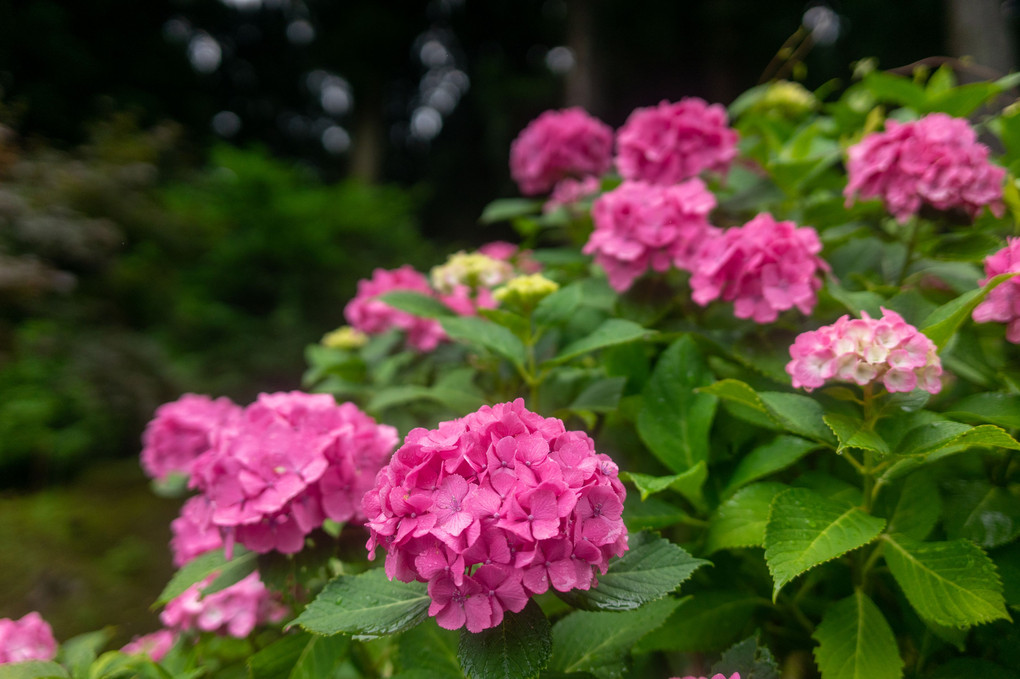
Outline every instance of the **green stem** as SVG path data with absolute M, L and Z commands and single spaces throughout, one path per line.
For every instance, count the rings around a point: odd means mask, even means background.
M 907 243 L 907 247 L 902 265 L 895 285 L 898 287 L 902 286 L 913 258 L 914 250 L 916 246 L 919 228 L 919 224 L 916 217 L 911 220 L 910 235 Z

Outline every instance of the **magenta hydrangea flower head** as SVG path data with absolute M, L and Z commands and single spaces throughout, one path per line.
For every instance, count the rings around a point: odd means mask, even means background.
M 521 192 L 527 196 L 548 192 L 562 179 L 604 174 L 612 165 L 613 130 L 578 107 L 557 111 L 546 111 L 529 123 L 512 143 L 510 151 L 510 171 Z
M 598 176 L 588 176 L 580 179 L 568 178 L 559 181 L 555 186 L 549 198 L 542 207 L 544 213 L 549 213 L 561 207 L 570 209 L 581 200 L 597 194 L 601 187 L 601 182 Z
M 975 133 L 966 120 L 941 113 L 934 113 L 912 122 L 901 123 L 887 119 L 885 132 L 871 133 L 849 149 L 847 165 L 848 183 L 844 191 L 847 207 L 853 203 L 856 195 L 861 199 L 882 198 L 887 210 L 901 223 L 905 222 L 926 204 L 943 211 L 960 209 L 974 219 L 986 204 L 998 216 L 1005 210 L 1002 200 L 1005 169 L 988 162 L 989 149 L 977 141 Z
M 33 611 L 16 620 L 8 618 L 0 618 L 0 665 L 32 661 L 50 661 L 56 656 L 57 645 L 50 626 L 38 612 Z
M 141 466 L 149 477 L 162 481 L 172 474 L 190 475 L 192 465 L 197 457 L 209 449 L 214 431 L 240 414 L 241 408 L 223 396 L 214 400 L 204 395 L 186 394 L 175 401 L 161 405 L 143 433 L 143 448 L 141 454 Z
M 620 175 L 627 179 L 659 184 L 672 184 L 698 175 L 707 169 L 724 175 L 737 154 L 738 133 L 729 127 L 727 113 L 721 105 L 708 103 L 698 97 L 689 97 L 673 103 L 664 100 L 654 107 L 639 108 L 633 111 L 617 133 L 615 162 Z
M 160 621 L 169 629 L 180 632 L 196 629 L 239 638 L 246 638 L 256 626 L 281 621 L 287 614 L 287 609 L 277 602 L 256 573 L 251 573 L 240 581 L 222 590 L 203 596 L 202 589 L 207 586 L 216 578 L 213 574 L 201 582 L 193 585 L 167 604 L 160 616 Z
M 521 400 L 487 407 L 457 420 L 441 423 L 436 430 L 416 429 L 410 432 L 363 500 L 370 536 L 367 546 L 371 559 L 380 545 L 386 551 L 385 570 L 390 579 L 427 582 L 432 602 L 429 611 L 441 627 L 476 632 L 499 625 L 506 611 L 521 612 L 530 597 L 548 590 L 589 589 L 607 568 L 609 559 L 627 550 L 627 532 L 621 518 L 625 490 L 618 478 L 618 468 L 607 455 L 595 453 L 593 441 L 581 431 L 566 431 L 562 421 L 532 413 Z
M 706 240 L 698 252 L 690 281 L 693 300 L 702 307 L 717 299 L 734 302 L 734 315 L 740 318 L 750 318 L 759 323 L 769 323 L 776 320 L 780 312 L 794 307 L 809 315 L 816 303 L 816 292 L 822 285 L 820 273 L 830 268 L 818 255 L 822 246 L 815 230 L 809 227 L 798 228 L 792 221 L 777 222 L 769 213 L 761 213 L 743 226 L 727 229 L 717 236 Z
M 993 321 L 1007 324 L 1006 335 L 1007 340 L 1020 345 L 1020 275 L 998 285 L 974 310 L 972 316 L 975 322 L 984 323 Z M 985 269 L 986 277 L 979 282 L 981 286 L 986 285 L 991 278 L 1004 273 L 1020 272 L 1020 238 L 1007 238 L 1007 246 L 985 259 Z
M 225 538 L 228 548 L 234 540 L 261 554 L 273 550 L 292 554 L 303 548 L 305 536 L 328 518 L 340 522 L 361 519 L 358 502 L 398 441 L 395 428 L 377 423 L 351 403 L 337 405 L 330 395 L 290 392 L 260 395 L 218 439 L 216 445 L 196 462 L 190 485 L 203 493 L 209 507 L 198 501 L 187 507 L 177 537 L 181 551 L 205 539 L 203 523 L 207 518 Z
M 840 318 L 834 324 L 800 334 L 790 348 L 791 360 L 786 367 L 787 374 L 791 374 L 793 386 L 811 391 L 829 380 L 852 382 L 862 386 L 881 382 L 889 392 L 909 392 L 918 387 L 934 394 L 940 392 L 942 368 L 934 343 L 895 312 L 882 308 L 882 318 L 873 319 L 864 311 L 861 319 Z
M 582 252 L 595 255 L 595 261 L 605 269 L 611 286 L 619 292 L 627 291 L 636 279 L 650 269 L 661 272 L 673 267 L 686 268 L 693 262 L 693 256 L 701 242 L 717 230 L 708 223 L 708 214 L 716 205 L 715 198 L 700 179 L 692 179 L 668 187 L 637 181 L 625 181 L 615 189 L 600 196 L 593 205 L 592 216 L 595 228 Z
M 177 639 L 177 634 L 171 630 L 164 629 L 145 635 L 136 637 L 130 642 L 121 648 L 122 653 L 130 655 L 140 654 L 146 655 L 155 662 L 160 662 L 173 646 Z

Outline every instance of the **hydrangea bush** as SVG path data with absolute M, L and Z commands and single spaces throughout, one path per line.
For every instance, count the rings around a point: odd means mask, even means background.
M 908 78 L 871 70 L 825 102 L 792 82 L 758 86 L 725 108 L 693 98 L 638 109 L 616 131 L 579 109 L 544 112 L 522 132 L 510 150 L 510 172 L 526 197 L 495 201 L 482 216 L 483 223 L 509 220 L 522 238 L 455 254 L 430 272 L 378 269 L 343 310 L 348 324 L 309 348 L 304 392 L 266 393 L 247 406 L 190 395 L 159 409 L 145 436 L 142 464 L 162 492 L 189 494 L 172 526 L 171 558 L 179 570 L 157 601 L 165 628 L 104 654 L 102 633 L 55 644 L 36 619 L 0 622 L 0 657 L 25 676 L 521 678 L 598 677 L 897 679 L 1014 676 L 1020 664 L 1020 457 L 1020 189 L 1020 112 L 997 99 L 1020 79 L 957 86 L 946 68 Z

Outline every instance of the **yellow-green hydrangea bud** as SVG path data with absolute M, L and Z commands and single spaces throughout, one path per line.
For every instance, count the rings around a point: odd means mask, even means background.
M 533 308 L 540 300 L 558 290 L 559 284 L 539 274 L 532 274 L 513 278 L 505 285 L 495 290 L 493 295 L 497 301 L 506 306 L 528 309 Z
M 778 81 L 770 85 L 760 100 L 754 105 L 754 109 L 762 113 L 774 112 L 784 117 L 793 118 L 799 117 L 814 110 L 818 104 L 817 100 L 813 94 L 799 83 L 788 81 Z
M 466 253 L 462 251 L 450 256 L 444 265 L 434 267 L 431 271 L 431 281 L 434 288 L 444 294 L 451 294 L 457 286 L 464 285 L 474 288 L 491 288 L 509 280 L 514 274 L 513 268 L 509 263 L 478 253 Z
M 347 350 L 353 350 L 362 347 L 367 343 L 369 338 L 365 333 L 350 326 L 345 325 L 324 335 L 321 341 L 322 345 L 329 348 Z

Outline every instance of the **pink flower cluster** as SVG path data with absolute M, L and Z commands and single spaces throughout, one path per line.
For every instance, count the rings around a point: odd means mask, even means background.
M 821 386 L 829 379 L 855 383 L 861 386 L 880 381 L 889 392 L 909 392 L 918 387 L 934 394 L 940 392 L 942 368 L 935 344 L 895 312 L 882 308 L 882 318 L 873 319 L 864 311 L 861 319 L 840 318 L 834 324 L 800 334 L 790 348 L 791 360 L 786 367 L 794 387 L 803 387 L 808 391 Z
M 556 184 L 549 198 L 543 205 L 543 212 L 548 213 L 562 207 L 569 208 L 580 201 L 599 192 L 601 185 L 600 179 L 596 176 L 591 176 L 580 179 L 573 179 L 569 178 L 562 180 Z
M 901 123 L 888 119 L 885 132 L 871 133 L 848 150 L 848 183 L 844 191 L 847 206 L 852 205 L 855 194 L 864 199 L 881 197 L 888 211 L 902 224 L 926 204 L 940 210 L 961 209 L 973 218 L 979 214 L 983 206 L 988 205 L 997 216 L 1004 210 L 1002 199 L 1005 169 L 988 163 L 989 148 L 976 141 L 976 135 L 966 120 L 939 113 L 934 113 L 913 122 Z
M 133 655 L 137 654 L 146 655 L 155 662 L 160 662 L 166 655 L 176 642 L 177 638 L 176 633 L 168 629 L 163 629 L 152 633 L 134 638 L 127 644 L 121 648 L 121 652 L 128 655 Z
M 172 474 L 189 476 L 195 459 L 209 449 L 213 432 L 240 414 L 241 408 L 225 397 L 214 400 L 202 395 L 186 394 L 177 400 L 160 406 L 143 433 L 143 448 L 141 454 L 141 466 L 149 477 L 162 481 Z
M 581 431 L 566 431 L 562 421 L 526 411 L 522 398 L 513 402 L 490 406 L 457 420 L 441 423 L 436 430 L 414 429 L 377 477 L 375 488 L 364 496 L 371 559 L 380 544 L 386 551 L 385 571 L 391 579 L 427 582 L 432 602 L 429 611 L 441 627 L 476 632 L 499 625 L 506 611 L 521 612 L 530 596 L 546 592 L 550 586 L 557 590 L 588 589 L 595 583 L 596 570 L 605 574 L 609 558 L 627 550 L 627 532 L 621 518 L 625 490 L 618 479 L 618 469 L 609 457 L 595 452 L 592 440 Z
M 372 278 L 359 281 L 357 295 L 345 306 L 344 315 L 351 326 L 369 335 L 379 334 L 394 328 L 404 331 L 407 336 L 407 344 L 418 351 L 427 352 L 434 350 L 447 337 L 439 322 L 433 319 L 419 317 L 392 307 L 378 299 L 380 295 L 396 290 L 406 290 L 437 297 L 459 315 L 475 315 L 476 307 L 495 308 L 495 301 L 483 290 L 477 300 L 472 299 L 470 289 L 461 285 L 449 295 L 437 295 L 426 277 L 408 264 L 393 270 L 375 269 Z
M 190 485 L 200 491 L 209 508 L 200 508 L 197 500 L 182 517 L 181 529 L 190 524 L 201 526 L 206 517 L 230 541 L 235 539 L 253 551 L 295 553 L 303 548 L 305 536 L 320 525 L 326 517 L 341 523 L 360 517 L 360 498 L 372 485 L 373 476 L 384 464 L 398 441 L 395 428 L 378 424 L 351 403 L 337 405 L 332 396 L 291 392 L 260 395 L 234 422 L 220 431 L 212 448 L 195 462 Z M 180 551 L 193 553 L 205 538 L 198 532 L 192 537 L 176 534 Z
M 716 205 L 715 199 L 701 180 L 695 178 L 676 185 L 661 186 L 639 181 L 625 181 L 615 189 L 600 196 L 594 203 L 592 213 L 595 228 L 583 250 L 584 254 L 594 254 L 596 262 L 605 269 L 611 286 L 619 292 L 627 290 L 638 277 L 650 269 L 661 272 L 673 266 L 687 268 L 702 241 L 717 230 L 708 223 L 707 215 Z
M 37 612 L 33 611 L 16 620 L 8 618 L 0 618 L 0 665 L 17 663 L 35 660 L 40 661 L 50 661 L 55 657 L 57 645 L 50 626 Z
M 663 101 L 657 106 L 635 109 L 617 133 L 615 163 L 619 172 L 625 179 L 660 184 L 671 184 L 696 176 L 706 169 L 725 174 L 737 153 L 738 133 L 728 126 L 728 119 L 725 109 L 719 104 L 710 105 L 700 98 L 688 97 L 674 103 Z
M 770 214 L 761 213 L 743 226 L 727 229 L 716 237 L 708 239 L 699 251 L 690 282 L 693 300 L 703 307 L 716 298 L 734 302 L 734 314 L 739 318 L 750 318 L 759 323 L 774 322 L 781 312 L 796 306 L 803 314 L 809 314 L 816 303 L 816 291 L 823 285 L 819 273 L 828 269 L 828 265 L 818 256 L 822 246 L 815 230 L 808 227 L 799 228 L 791 221 L 776 222 Z
M 201 582 L 191 586 L 179 596 L 169 602 L 160 616 L 161 622 L 169 628 L 176 630 L 196 629 L 242 638 L 247 637 L 257 625 L 267 622 L 280 622 L 287 614 L 287 610 L 275 600 L 260 579 L 258 573 L 251 573 L 240 581 L 222 590 L 203 596 L 202 591 L 216 576 L 210 576 Z
M 533 195 L 547 192 L 562 180 L 602 174 L 610 169 L 612 162 L 613 130 L 578 107 L 558 111 L 547 111 L 528 124 L 512 143 L 510 151 L 510 165 L 511 175 L 524 195 Z
M 1006 337 L 1009 342 L 1020 344 L 1020 275 L 998 285 L 973 311 L 974 322 L 983 323 L 994 321 L 1007 324 Z M 1020 272 L 1020 238 L 1008 238 L 1006 247 L 986 258 L 985 263 L 986 277 L 979 282 L 983 287 L 991 278 L 1004 273 Z
M 518 245 L 505 241 L 492 241 L 481 246 L 477 249 L 478 253 L 494 259 L 508 262 L 514 266 L 517 271 L 527 274 L 537 273 L 542 270 L 542 265 L 532 257 L 532 250 L 521 250 Z

